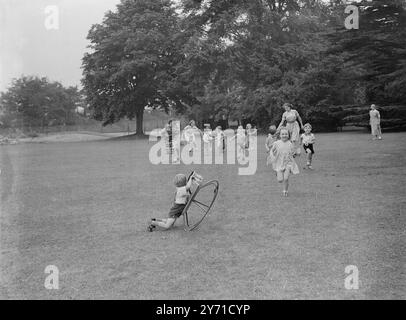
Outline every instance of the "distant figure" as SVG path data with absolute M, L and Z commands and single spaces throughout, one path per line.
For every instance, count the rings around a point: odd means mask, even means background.
M 239 161 L 245 161 L 245 150 L 247 141 L 246 138 L 246 132 L 243 127 L 242 125 L 238 126 L 235 138 L 236 138 L 237 144 L 237 157 Z
M 224 133 L 222 130 L 221 126 L 217 126 L 214 131 L 213 134 L 215 141 L 215 148 L 220 151 L 220 150 L 224 151 L 225 146 L 224 141 Z
M 376 105 L 374 104 L 372 104 L 369 112 L 370 117 L 371 133 L 373 137 L 373 140 L 379 139 L 380 140 L 382 139 L 382 135 L 380 123 L 380 114 L 378 110 L 376 109 Z
M 301 118 L 298 112 L 294 110 L 292 104 L 288 103 L 284 103 L 283 107 L 286 111 L 283 113 L 281 122 L 278 127 L 278 133 L 283 126 L 289 131 L 290 139 L 291 143 L 292 142 L 296 149 L 296 155 L 300 155 L 300 147 L 299 143 L 300 135 L 300 130 L 303 129 L 303 123 Z M 285 124 L 286 121 L 286 126 Z
M 216 125 L 221 126 L 221 129 L 224 130 L 228 129 L 228 121 L 226 115 L 222 115 L 222 119 L 218 121 L 218 124 Z
M 195 121 L 193 120 L 191 120 L 188 125 L 184 128 L 184 137 L 186 141 L 187 145 L 189 149 L 189 153 L 196 151 L 197 147 L 196 142 L 196 134 L 199 133 L 200 135 L 200 131 L 196 125 Z
M 245 148 L 249 150 L 253 148 L 253 146 L 250 146 L 250 140 L 251 136 L 255 136 L 257 134 L 257 130 L 255 126 L 255 128 L 252 128 L 252 125 L 248 123 L 246 126 L 246 144 Z
M 212 142 L 214 139 L 214 135 L 212 130 L 210 126 L 210 124 L 204 124 L 203 140 L 204 148 L 204 155 L 205 163 L 211 163 L 212 155 Z
M 161 131 L 160 135 L 161 137 L 165 142 L 167 153 L 167 154 L 171 155 L 173 150 L 172 139 L 172 127 L 170 122 L 169 121 Z

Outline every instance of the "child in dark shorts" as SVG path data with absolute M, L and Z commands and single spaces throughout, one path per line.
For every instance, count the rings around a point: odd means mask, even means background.
M 309 123 L 304 124 L 304 129 L 305 133 L 302 134 L 300 138 L 301 138 L 301 142 L 306 153 L 307 157 L 307 163 L 305 168 L 312 169 L 312 162 L 313 154 L 315 153 L 314 150 L 315 137 L 313 133 L 311 133 L 312 127 Z
M 176 187 L 176 191 L 174 201 L 172 206 L 168 214 L 168 218 L 160 219 L 152 218 L 149 223 L 148 227 L 148 231 L 152 232 L 156 227 L 160 227 L 165 230 L 169 229 L 173 226 L 177 218 L 181 216 L 189 198 L 191 184 L 194 178 L 193 175 L 189 181 L 187 181 L 187 177 L 183 174 L 177 174 L 174 179 L 174 183 Z

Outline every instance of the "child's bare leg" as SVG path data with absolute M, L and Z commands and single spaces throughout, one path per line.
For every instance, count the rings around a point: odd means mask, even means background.
M 311 165 L 311 161 L 312 155 L 310 150 L 308 150 L 307 153 L 307 164 L 308 166 Z
M 277 171 L 277 179 L 279 183 L 282 183 L 284 180 L 284 175 L 283 171 Z
M 287 195 L 289 184 L 290 169 L 288 168 L 284 171 L 283 178 L 284 194 Z
M 175 218 L 168 218 L 166 219 L 156 219 L 152 221 L 151 220 L 151 225 L 160 227 L 166 230 L 172 227 L 174 224 L 176 220 Z

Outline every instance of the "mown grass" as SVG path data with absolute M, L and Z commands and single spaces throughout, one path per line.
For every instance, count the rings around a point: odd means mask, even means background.
M 105 141 L 74 143 L 28 144 L 0 147 L 1 180 L 1 298 L 66 299 L 209 299 L 345 299 L 406 298 L 405 257 L 405 154 L 404 133 L 385 134 L 383 141 L 371 141 L 369 135 L 359 133 L 317 134 L 317 145 L 313 172 L 303 171 L 291 180 L 290 196 L 284 199 L 274 174 L 265 164 L 265 152 L 259 153 L 257 173 L 250 176 L 239 176 L 234 165 L 152 165 L 147 156 L 152 144 L 145 141 Z M 220 192 L 212 213 L 197 232 L 183 232 L 181 221 L 172 231 L 146 233 L 146 221 L 150 216 L 166 216 L 173 197 L 172 179 L 177 172 L 189 173 L 193 168 L 206 178 L 220 180 Z M 46 265 L 56 265 L 60 272 L 60 290 L 48 291 L 44 286 Z M 344 289 L 345 269 L 346 265 L 355 265 L 359 268 L 360 289 L 351 291 Z M 264 137 L 259 137 L 260 150 L 264 144 Z M 303 167 L 303 156 L 299 161 Z

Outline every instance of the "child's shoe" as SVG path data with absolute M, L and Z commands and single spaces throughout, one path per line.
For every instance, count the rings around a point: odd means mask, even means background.
M 157 219 L 153 218 L 149 220 L 148 223 L 147 231 L 149 232 L 153 232 L 155 228 L 155 227 L 156 226 L 152 225 L 152 221 L 154 221 Z
M 287 197 L 288 195 L 288 191 L 286 190 L 283 191 L 283 196 Z

